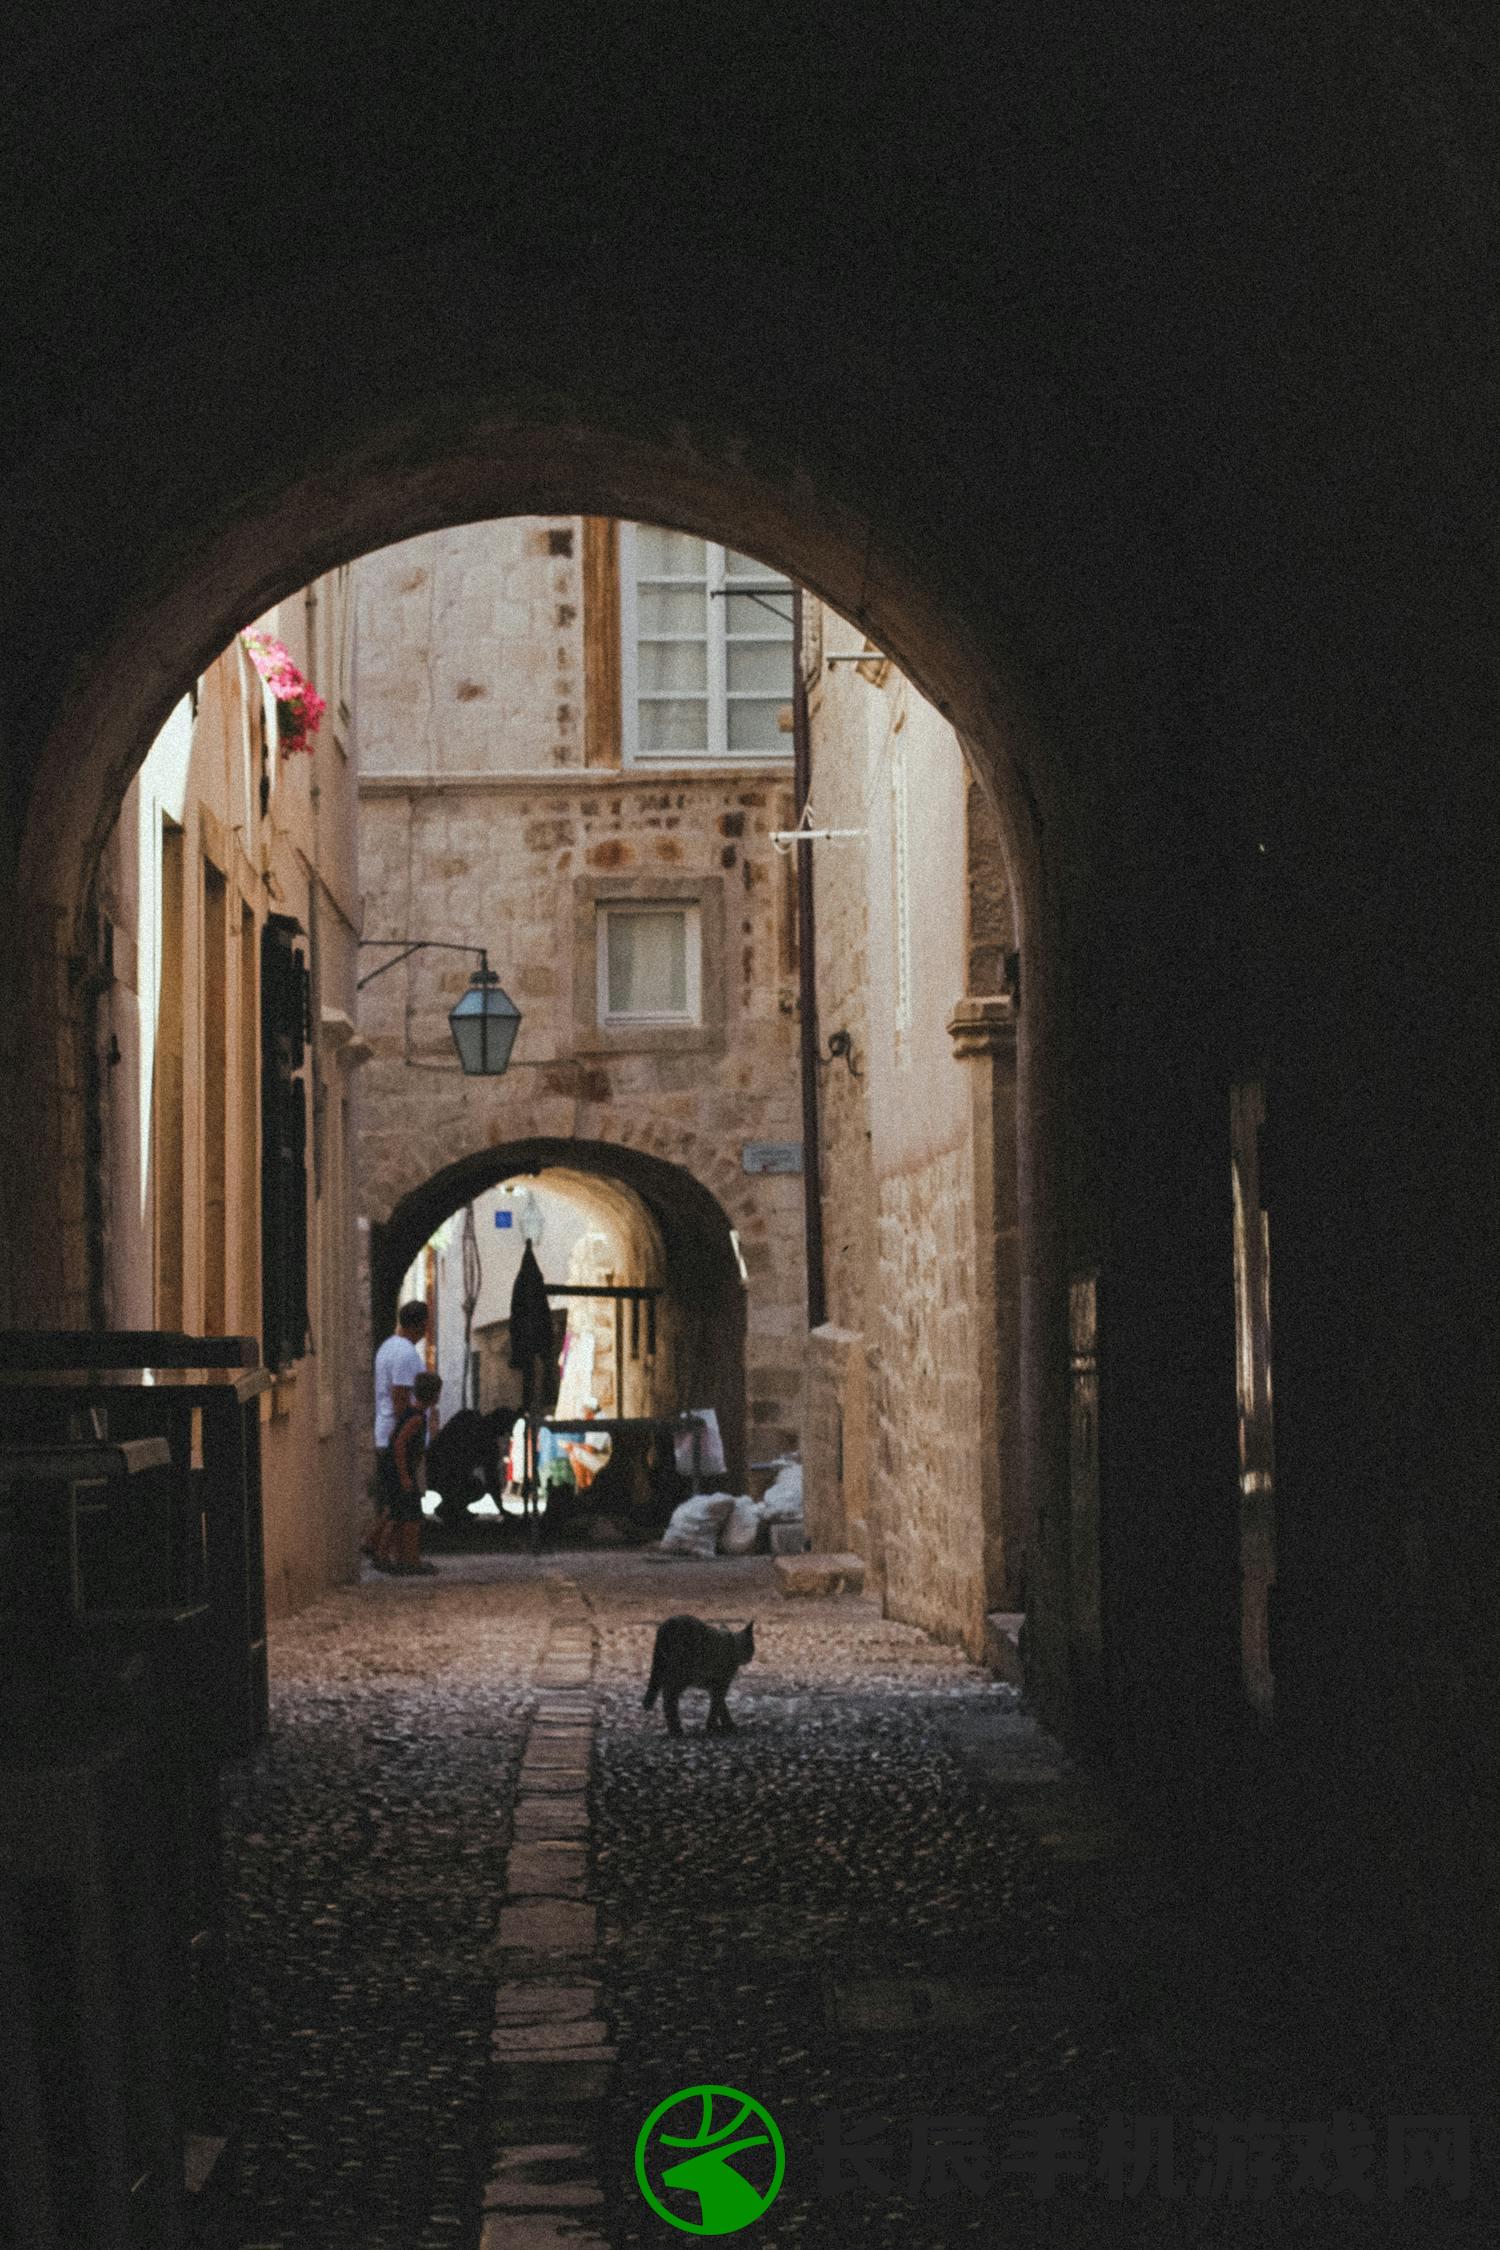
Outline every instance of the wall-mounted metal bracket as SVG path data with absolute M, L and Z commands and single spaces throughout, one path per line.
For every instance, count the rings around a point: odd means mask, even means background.
M 853 1057 L 852 1036 L 847 1030 L 840 1029 L 829 1035 L 826 1053 L 818 1056 L 820 1064 L 827 1064 L 840 1059 L 845 1063 L 852 1078 L 861 1079 L 863 1074 Z

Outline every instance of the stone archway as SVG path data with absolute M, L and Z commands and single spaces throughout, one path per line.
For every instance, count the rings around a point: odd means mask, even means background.
M 1419 1712 L 1463 1711 L 1450 1632 L 1414 1625 L 1487 1585 L 1494 1382 L 1472 1330 L 1487 1285 L 1494 1140 L 1471 1066 L 1493 977 L 1492 720 L 1476 559 L 1488 537 L 1473 437 L 1489 422 L 1488 225 L 1477 75 L 1454 13 L 1397 2 L 1361 40 L 1341 9 L 1287 31 L 1277 12 L 1160 43 L 1167 11 L 1014 21 L 998 10 L 959 52 L 947 22 L 832 8 L 746 41 L 735 11 L 709 11 L 693 40 L 641 41 L 631 11 L 562 35 L 552 12 L 438 8 L 415 42 L 389 9 L 291 10 L 281 48 L 324 94 L 317 162 L 290 162 L 240 17 L 165 5 L 66 11 L 18 47 L 17 154 L 27 183 L 11 232 L 15 399 L 6 448 L 3 907 L 10 1007 L 2 1030 L 8 1318 L 17 1325 L 86 1317 L 78 1008 L 89 850 L 162 713 L 242 621 L 337 558 L 454 517 L 568 506 L 719 528 L 826 592 L 948 710 L 1007 805 L 1023 916 L 1022 1160 L 1036 1193 L 1023 1260 L 1039 1355 L 1066 1367 L 1065 1267 L 1103 1264 L 1117 1689 L 1144 1740 L 1164 1714 L 1220 1712 L 1232 1680 L 1233 1337 L 1225 1100 L 1235 1074 L 1274 1058 L 1283 1495 L 1292 1519 L 1283 1669 L 1314 1738 L 1364 1748 L 1394 1666 Z M 1023 676 L 1046 711 L 1046 740 L 1026 725 Z
M 580 1139 L 532 1138 L 483 1147 L 454 1158 L 390 1202 L 383 1217 L 372 1216 L 370 1236 L 370 1297 L 373 1332 L 379 1336 L 391 1326 L 402 1278 L 418 1250 L 445 1218 L 485 1190 L 518 1174 L 564 1169 L 619 1183 L 641 1199 L 661 1236 L 668 1287 L 678 1319 L 681 1386 L 695 1404 L 715 1406 L 724 1438 L 727 1469 L 733 1487 L 743 1489 L 746 1453 L 747 1306 L 735 1241 L 735 1206 L 726 1200 L 736 1177 L 707 1144 L 678 1148 L 678 1162 L 628 1140 Z M 660 1136 L 641 1131 L 639 1144 Z M 712 1175 L 706 1181 L 693 1159 Z
M 522 512 L 586 510 L 644 518 L 731 540 L 819 592 L 883 645 L 956 726 L 996 808 L 1028 971 L 1028 1014 L 1020 1029 L 1023 1079 L 1035 1108 L 1045 1111 L 1052 1050 L 1030 1028 L 1048 1024 L 1057 877 L 1043 862 L 1038 808 L 1056 798 L 1055 773 L 1020 717 L 1013 679 L 935 575 L 926 578 L 867 512 L 818 490 L 804 466 L 781 456 L 747 462 L 743 446 L 714 425 L 677 426 L 670 440 L 644 440 L 597 404 L 568 417 L 522 398 L 503 413 L 472 397 L 438 419 L 404 424 L 313 478 L 289 478 L 179 559 L 80 678 L 41 760 L 29 811 L 21 888 L 26 933 L 16 937 L 35 991 L 67 989 L 61 959 L 79 951 L 89 870 L 122 783 L 143 751 L 150 728 L 201 658 L 262 607 L 321 567 L 437 524 Z M 1064 1349 L 1065 1278 L 1053 1255 L 1018 1253 L 1022 1320 L 1037 1340 L 1028 1473 L 1056 1484 L 1065 1472 L 1065 1425 L 1047 1414 L 1046 1374 Z M 571 1125 L 578 1138 L 617 1141 L 698 1178 L 734 1221 L 742 1184 L 721 1149 L 693 1146 L 677 1124 L 645 1117 L 627 1124 L 579 1099 Z M 33 1253 L 30 1270 L 70 1318 L 67 1252 L 82 1182 L 64 1165 L 47 1196 L 32 1196 L 16 1224 Z M 77 1024 L 65 1006 L 57 1048 L 18 1056 L 15 1081 L 54 1086 L 59 1149 L 75 1137 Z M 500 1136 L 464 1096 L 419 1132 L 428 1166 L 437 1129 L 454 1162 Z M 1048 1177 L 1041 1164 L 1022 1176 L 1022 1230 L 1038 1245 L 1055 1238 L 1039 1201 Z M 369 1169 L 377 1216 L 407 1184 Z M 729 1409 L 731 1462 L 744 1459 L 745 1414 Z M 47 1009 L 24 1010 L 25 1029 L 46 1023 Z M 787 1305 L 781 1359 L 798 1322 Z M 157 661 L 143 668 L 139 652 L 149 638 Z M 1049 835 L 1049 863 L 1064 831 Z

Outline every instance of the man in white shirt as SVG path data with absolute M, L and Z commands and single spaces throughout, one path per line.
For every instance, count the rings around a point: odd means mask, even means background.
M 426 1303 L 415 1299 L 400 1308 L 396 1331 L 379 1346 L 374 1363 L 374 1443 L 378 1454 L 389 1448 L 398 1421 L 411 1405 L 415 1377 L 426 1369 L 426 1358 L 420 1346 L 429 1322 Z
M 374 1360 L 374 1419 L 376 1520 L 364 1542 L 364 1551 L 378 1567 L 389 1567 L 388 1537 L 392 1524 L 392 1480 L 394 1472 L 389 1449 L 397 1425 L 412 1403 L 416 1377 L 427 1369 L 421 1342 L 428 1326 L 428 1307 L 419 1299 L 400 1306 L 396 1331 L 379 1346 Z

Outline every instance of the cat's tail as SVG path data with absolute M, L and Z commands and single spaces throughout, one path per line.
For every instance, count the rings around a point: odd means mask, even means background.
M 659 1691 L 660 1683 L 660 1662 L 659 1653 L 654 1648 L 651 1672 L 642 1700 L 642 1707 L 648 1709 L 652 1707 Z

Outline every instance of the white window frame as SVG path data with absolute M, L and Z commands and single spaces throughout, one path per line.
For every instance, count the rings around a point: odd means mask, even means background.
M 789 597 L 792 585 L 784 576 L 767 568 L 729 573 L 728 562 L 751 559 L 718 543 L 704 541 L 705 577 L 694 574 L 652 575 L 649 584 L 703 589 L 707 687 L 702 698 L 684 691 L 678 700 L 705 701 L 709 739 L 703 749 L 660 751 L 642 749 L 639 722 L 639 555 L 636 524 L 621 523 L 619 537 L 619 568 L 621 603 L 621 682 L 622 762 L 628 766 L 719 764 L 739 767 L 789 763 L 792 755 L 790 736 L 785 751 L 734 751 L 729 748 L 729 705 L 735 699 L 764 702 L 770 698 L 752 691 L 731 692 L 727 686 L 728 592 Z M 769 629 L 764 635 L 735 634 L 736 643 L 786 645 L 788 652 L 786 704 L 791 703 L 794 654 L 786 637 Z
M 601 1028 L 681 1027 L 696 1028 L 702 1025 L 702 919 L 700 902 L 688 899 L 631 897 L 596 902 L 596 930 L 597 1020 Z M 636 915 L 655 912 L 681 914 L 685 927 L 686 1008 L 685 1012 L 617 1012 L 610 1008 L 609 977 L 609 920 L 614 915 Z

